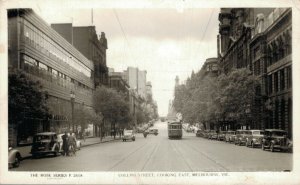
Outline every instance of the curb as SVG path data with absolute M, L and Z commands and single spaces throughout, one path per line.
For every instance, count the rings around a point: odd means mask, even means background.
M 113 140 L 101 141 L 97 142 L 83 145 L 82 144 L 81 148 L 93 145 L 104 143 L 116 141 L 121 140 L 119 139 L 111 139 Z

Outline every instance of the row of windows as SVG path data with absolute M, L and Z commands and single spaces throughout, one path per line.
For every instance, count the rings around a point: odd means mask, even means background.
M 290 130 L 292 128 L 286 128 L 286 125 L 290 125 L 290 124 L 292 120 L 292 100 L 290 99 L 286 100 L 282 99 L 283 100 L 276 100 L 274 103 L 274 111 L 270 112 L 270 119 L 267 128 L 273 128 L 286 130 Z
M 55 56 L 60 60 L 66 63 L 72 67 L 85 75 L 90 78 L 91 76 L 91 70 L 83 64 L 76 58 L 71 55 L 65 50 L 62 48 L 50 38 L 35 27 L 30 23 L 26 21 L 24 21 L 24 28 L 23 32 L 26 39 L 28 39 L 34 43 L 35 44 L 43 48 L 49 52 L 51 54 Z
M 78 92 L 84 93 L 89 95 L 92 90 L 92 89 L 85 85 L 79 82 L 60 72 L 46 65 L 41 62 L 34 59 L 26 55 L 22 55 L 22 58 L 24 62 L 24 70 L 29 73 L 40 77 L 53 83 L 55 83 L 60 86 L 67 88 L 74 89 Z
M 290 34 L 288 32 L 286 33 L 285 33 L 281 36 L 280 36 L 269 44 L 268 47 L 268 57 L 269 55 L 268 62 L 268 66 L 272 65 L 273 64 L 292 53 L 291 40 Z
M 282 91 L 286 89 L 288 89 L 292 87 L 292 69 L 290 65 L 289 67 L 282 69 L 270 75 L 268 75 L 268 94 L 272 94 L 273 92 L 277 92 Z

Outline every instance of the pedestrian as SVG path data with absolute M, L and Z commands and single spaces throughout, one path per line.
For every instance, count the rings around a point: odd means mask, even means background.
M 63 136 L 62 135 L 63 145 L 63 156 L 68 156 L 69 154 L 69 148 L 68 141 L 69 143 L 68 139 L 69 139 L 66 130 Z
M 75 156 L 76 150 L 76 144 L 75 133 L 70 133 L 69 140 L 69 144 L 68 142 L 69 146 L 71 152 L 72 151 Z

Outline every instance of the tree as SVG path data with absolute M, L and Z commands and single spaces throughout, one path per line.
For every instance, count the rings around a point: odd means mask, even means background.
M 13 129 L 18 129 L 18 125 L 22 124 L 25 118 L 32 119 L 32 120 L 37 119 L 47 121 L 50 115 L 47 106 L 46 98 L 47 99 L 46 93 L 42 91 L 42 86 L 39 81 L 34 81 L 27 77 L 23 71 L 10 69 L 8 79 L 8 114 L 9 124 L 15 128 Z
M 258 111 L 254 110 L 257 108 L 254 103 L 256 96 L 256 88 L 259 83 L 258 79 L 254 76 L 251 73 L 248 69 L 234 69 L 228 75 L 223 74 L 218 77 L 218 92 L 216 98 L 214 102 L 219 108 L 219 112 L 222 116 L 224 120 L 233 119 L 237 121 L 238 123 L 242 123 L 242 125 L 247 125 L 250 120 L 255 120 L 256 115 L 254 114 Z
M 128 125 L 131 120 L 129 109 L 129 104 L 125 100 L 125 96 L 121 93 L 120 93 L 113 89 L 104 87 L 105 86 L 100 86 L 102 87 L 97 87 L 97 88 L 94 94 L 94 106 L 97 114 L 102 114 L 105 120 L 108 120 L 112 125 L 112 127 L 114 131 L 114 136 L 115 138 L 116 127 L 116 123 L 117 125 L 119 123 L 121 127 L 129 126 Z

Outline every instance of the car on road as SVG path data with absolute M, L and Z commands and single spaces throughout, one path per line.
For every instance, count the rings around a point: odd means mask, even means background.
M 135 141 L 135 135 L 133 130 L 124 130 L 122 138 L 123 142 L 124 141 L 130 140 Z
M 225 137 L 225 142 L 230 142 L 228 143 L 234 142 L 235 137 L 236 135 L 235 136 L 235 131 L 232 131 L 230 130 L 226 132 Z
M 59 151 L 62 152 L 63 152 L 63 147 L 62 149 L 63 145 L 63 142 L 62 137 L 64 134 L 63 132 L 62 134 L 58 134 Z M 76 149 L 79 150 L 80 150 L 82 145 L 80 140 L 78 140 L 75 136 L 76 145 Z M 66 133 L 68 134 L 69 137 L 70 135 L 70 133 Z M 73 132 L 72 134 L 74 134 Z
M 264 131 L 262 130 L 250 130 L 249 133 L 250 134 L 246 136 L 246 141 L 245 146 L 249 146 L 253 148 L 255 148 L 257 146 L 261 146 L 262 139 L 264 135 Z
M 262 144 L 261 146 L 262 150 L 269 149 L 270 149 L 271 152 L 274 152 L 276 149 L 282 151 L 286 151 L 290 150 L 289 146 L 289 142 L 287 136 L 287 132 L 283 130 L 277 129 L 265 129 L 264 135 L 262 140 Z
M 44 132 L 40 133 L 37 133 L 33 138 L 33 143 L 31 149 L 31 153 L 33 158 L 34 157 L 41 155 L 54 154 L 52 155 L 56 156 L 60 153 L 59 152 L 60 145 L 59 145 L 57 136 L 55 132 Z
M 249 134 L 249 130 L 236 130 L 236 136 L 234 142 L 235 145 L 244 145 L 246 142 L 246 138 Z
M 216 130 L 210 130 L 208 135 L 208 139 L 217 139 L 218 134 Z
M 22 159 L 22 157 L 20 151 L 11 147 L 9 147 L 8 150 L 8 167 L 11 168 L 15 167 L 19 167 L 20 163 Z
M 158 134 L 158 129 L 152 128 L 154 129 L 149 129 L 148 134 L 154 134 L 156 137 Z
M 218 135 L 217 136 L 217 140 L 222 141 L 226 140 L 225 139 L 225 137 L 226 131 L 219 131 Z

